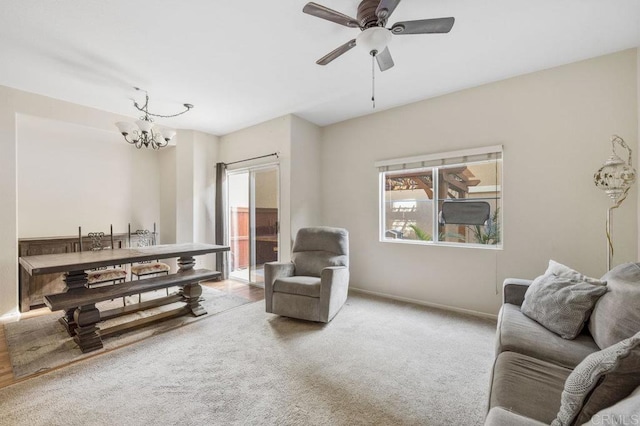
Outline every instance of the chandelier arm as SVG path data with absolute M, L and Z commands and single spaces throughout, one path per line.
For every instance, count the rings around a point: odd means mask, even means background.
M 187 112 L 192 108 L 194 107 L 189 104 L 184 104 L 185 110 L 175 114 L 171 115 L 163 115 L 150 113 L 146 111 L 144 112 L 150 116 L 164 118 L 170 118 L 178 116 L 183 114 Z
M 130 140 L 127 136 L 129 135 L 127 134 L 123 134 L 123 136 L 126 142 L 130 143 L 128 144 L 132 144 L 136 145 L 137 143 L 140 139 L 136 140 Z

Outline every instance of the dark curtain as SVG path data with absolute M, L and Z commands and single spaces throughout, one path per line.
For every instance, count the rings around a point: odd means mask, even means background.
M 226 163 L 216 163 L 216 170 L 215 197 L 215 241 L 217 245 L 228 245 L 227 237 L 226 220 L 227 207 L 226 202 Z M 228 252 L 216 253 L 216 270 L 222 273 L 221 279 L 227 279 L 229 274 L 228 267 Z

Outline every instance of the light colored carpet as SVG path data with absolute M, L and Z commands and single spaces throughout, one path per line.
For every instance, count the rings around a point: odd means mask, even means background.
M 13 385 L 0 390 L 0 422 L 13 425 L 246 425 L 481 425 L 485 415 L 496 322 L 353 293 L 343 308 L 329 325 L 323 325 L 275 316 L 264 312 L 264 302 L 251 303 L 125 347 Z
M 5 333 L 10 357 L 15 378 L 19 379 L 63 365 L 84 358 L 138 341 L 145 338 L 204 318 L 186 315 L 164 321 L 118 335 L 111 336 L 103 340 L 104 349 L 84 354 L 58 321 L 62 314 L 62 311 L 21 321 L 5 324 Z M 209 316 L 250 302 L 249 300 L 204 286 L 201 305 L 207 310 Z M 102 322 L 99 327 L 105 328 L 183 306 L 183 303 L 174 303 Z M 122 306 L 122 298 L 97 304 L 101 310 Z M 143 301 L 165 296 L 165 290 L 142 294 Z M 137 296 L 127 297 L 127 303 L 139 301 Z

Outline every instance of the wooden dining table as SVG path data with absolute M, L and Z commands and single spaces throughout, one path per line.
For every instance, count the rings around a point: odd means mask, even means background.
M 101 348 L 102 343 L 97 322 L 106 319 L 181 300 L 185 302 L 186 307 L 176 311 L 176 315 L 191 312 L 194 316 L 207 314 L 199 303 L 202 289 L 199 283 L 200 278 L 208 279 L 220 275 L 218 272 L 202 269 L 195 270 L 195 256 L 229 251 L 230 247 L 226 246 L 199 243 L 186 243 L 182 244 L 170 244 L 142 247 L 28 256 L 19 257 L 19 263 L 29 275 L 37 275 L 63 272 L 66 286 L 62 293 L 45 296 L 45 302 L 53 311 L 62 308 L 65 312 L 60 321 L 74 338 L 84 352 Z M 170 258 L 177 258 L 178 270 L 176 274 L 127 282 L 104 287 L 88 288 L 86 271 L 90 269 Z M 150 290 L 169 287 L 173 284 L 181 287 L 180 294 L 157 299 L 153 303 L 145 302 L 101 313 L 95 306 L 95 302 L 103 300 L 107 297 L 122 297 Z

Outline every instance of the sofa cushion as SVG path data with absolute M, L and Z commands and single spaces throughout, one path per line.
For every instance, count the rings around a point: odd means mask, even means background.
M 530 318 L 535 320 L 550 330 L 566 339 L 574 339 L 581 331 L 598 299 L 607 291 L 606 283 L 585 276 L 572 269 L 551 260 L 545 274 L 536 278 L 526 291 L 524 300 L 521 307 L 522 312 Z
M 537 322 L 525 316 L 517 305 L 504 304 L 500 311 L 498 319 L 496 345 L 496 353 L 511 351 L 516 352 L 573 369 L 588 355 L 599 350 L 599 348 L 590 336 L 586 332 L 579 335 L 573 340 L 564 339 L 548 330 Z
M 525 355 L 513 352 L 503 352 L 498 355 L 494 367 L 490 398 L 490 408 L 497 407 L 503 407 L 518 414 L 549 424 L 555 418 L 560 406 L 560 398 L 566 378 L 571 374 L 572 370 Z
M 599 411 L 616 403 L 625 398 L 636 388 L 640 385 L 640 332 L 630 338 L 590 355 L 577 366 L 566 380 L 561 398 L 561 406 L 556 419 L 552 422 L 552 426 L 558 426 L 581 425 L 588 421 Z
M 301 295 L 316 298 L 320 298 L 320 291 L 321 279 L 316 277 L 304 276 L 294 276 L 292 277 L 282 277 L 276 279 L 273 285 L 273 292 L 297 295 Z
M 547 426 L 546 424 L 530 418 L 518 414 L 501 407 L 494 407 L 489 412 L 485 420 L 484 426 Z
M 589 329 L 599 347 L 603 349 L 632 336 L 640 331 L 640 290 L 640 263 L 628 263 L 615 267 L 602 277 L 608 281 L 608 292 L 599 299 L 594 308 L 589 323 Z
M 638 387 L 631 395 L 612 406 L 604 409 L 595 414 L 587 424 L 588 425 L 625 425 L 640 424 L 640 387 Z

